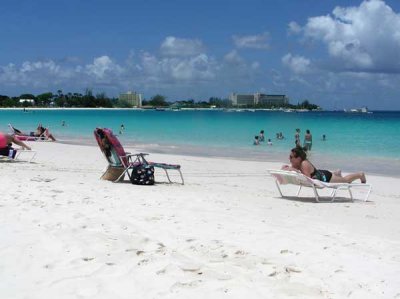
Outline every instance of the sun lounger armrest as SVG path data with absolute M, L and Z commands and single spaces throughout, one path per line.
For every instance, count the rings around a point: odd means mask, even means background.
M 120 157 L 123 158 L 127 158 L 130 164 L 137 162 L 140 163 L 144 163 L 146 164 L 147 162 L 144 156 L 149 155 L 146 153 L 130 153 Z
M 150 154 L 147 153 L 127 153 L 127 155 L 123 157 L 129 157 L 127 158 L 135 156 L 137 157 L 138 156 L 145 156 Z

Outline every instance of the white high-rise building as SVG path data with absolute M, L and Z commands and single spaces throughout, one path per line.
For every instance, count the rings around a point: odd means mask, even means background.
M 290 102 L 289 101 L 286 95 L 271 95 L 258 93 L 252 94 L 240 94 L 232 93 L 229 97 L 230 101 L 231 101 L 233 106 L 251 106 L 262 105 L 281 106 L 286 105 Z
M 232 103 L 233 106 L 253 106 L 256 104 L 254 95 L 239 94 L 233 93 L 232 93 L 229 98 Z
M 142 95 L 139 93 L 129 91 L 126 93 L 121 93 L 119 96 L 119 100 L 121 101 L 125 101 L 127 102 L 134 107 L 141 107 L 142 105 Z

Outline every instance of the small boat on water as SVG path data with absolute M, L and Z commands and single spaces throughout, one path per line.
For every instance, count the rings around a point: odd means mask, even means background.
M 369 111 L 367 107 L 362 107 L 360 108 L 354 108 L 347 110 L 348 109 L 344 109 L 344 112 L 349 113 L 373 113 Z
M 293 109 L 284 109 L 283 112 L 290 113 L 292 113 L 296 111 Z

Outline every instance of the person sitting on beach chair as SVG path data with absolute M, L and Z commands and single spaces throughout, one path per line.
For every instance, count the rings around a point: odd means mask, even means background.
M 35 135 L 37 137 L 51 139 L 52 141 L 56 141 L 56 140 L 52 134 L 50 133 L 48 128 L 44 128 L 41 123 L 40 123 L 37 128 Z
M 12 143 L 19 145 L 24 149 L 31 150 L 31 147 L 30 147 L 23 142 L 14 137 L 14 136 L 0 132 L 0 155 L 3 156 L 9 157 L 10 159 L 14 159 L 16 155 L 17 151 L 12 147 Z

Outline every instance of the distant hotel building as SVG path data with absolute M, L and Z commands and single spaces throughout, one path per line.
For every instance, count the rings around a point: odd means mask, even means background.
M 121 93 L 119 96 L 119 100 L 128 102 L 131 106 L 136 107 L 141 107 L 142 105 L 142 95 L 138 93 L 130 91 L 126 92 L 128 93 Z
M 231 101 L 233 106 L 251 106 L 262 105 L 279 106 L 286 105 L 290 102 L 289 101 L 286 95 L 270 95 L 258 93 L 252 94 L 240 94 L 232 93 L 229 97 L 230 101 Z
M 29 103 L 33 105 L 35 104 L 35 100 L 33 99 L 21 99 L 23 98 L 19 99 L 19 102 L 20 104 L 25 103 Z

